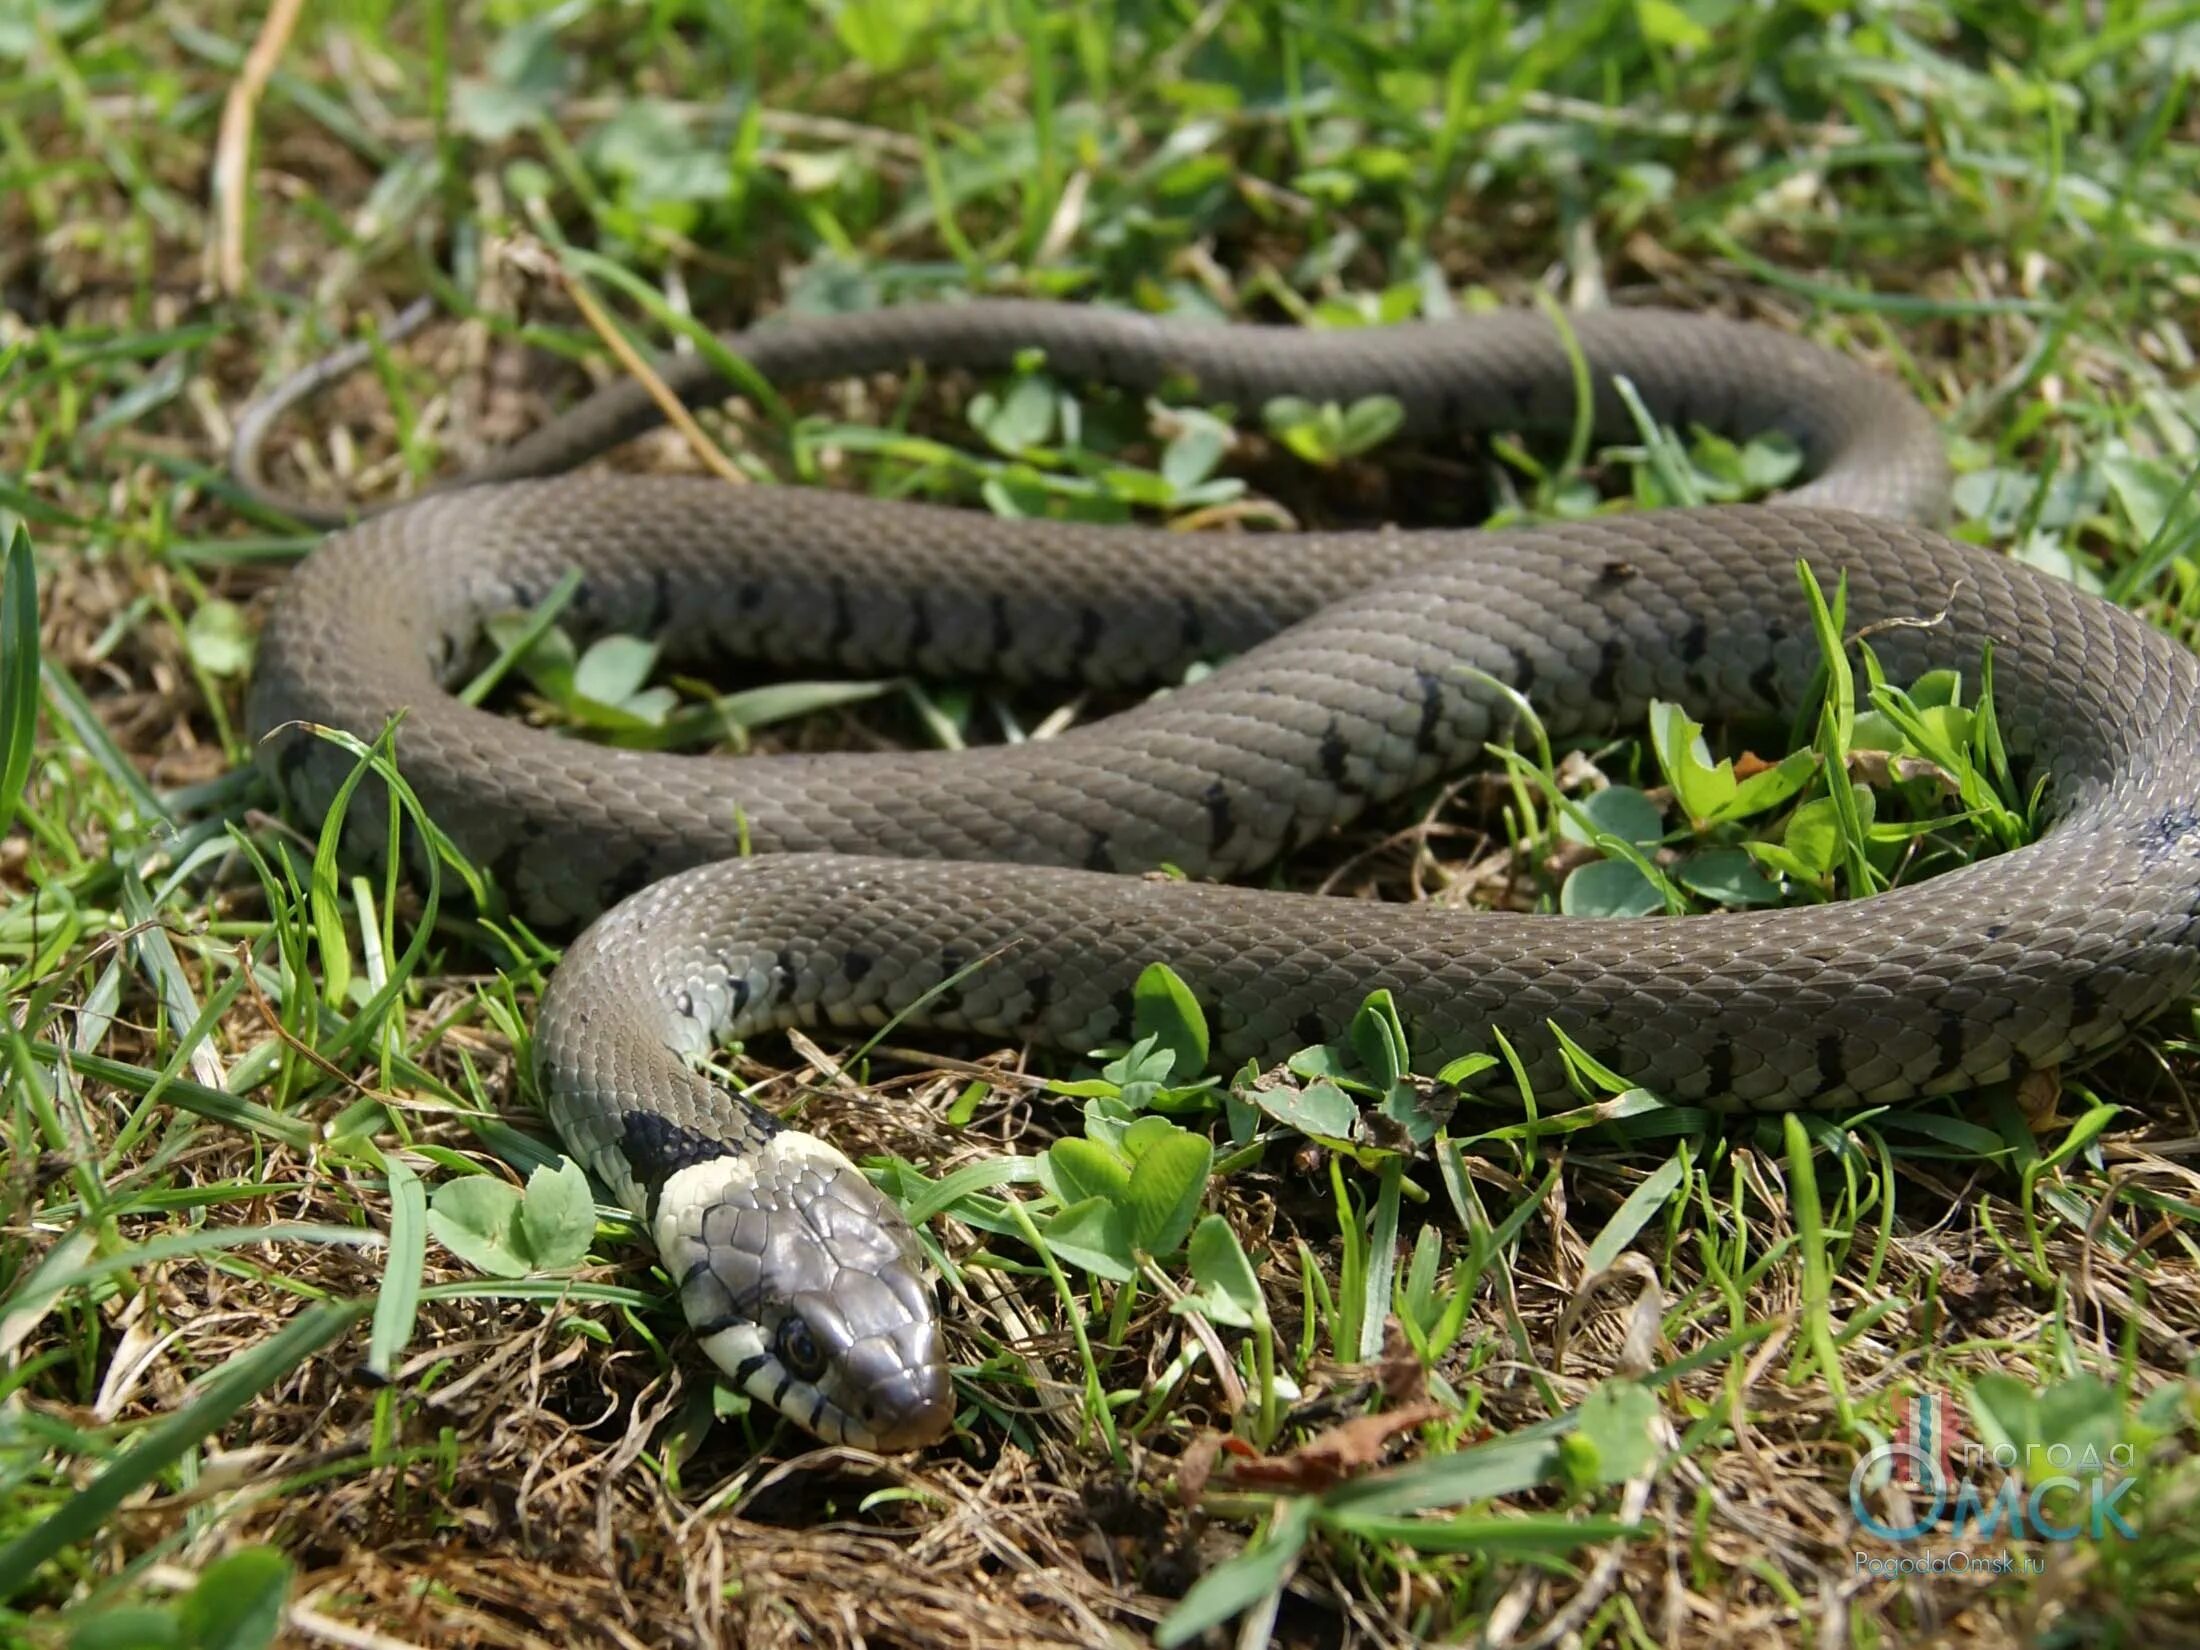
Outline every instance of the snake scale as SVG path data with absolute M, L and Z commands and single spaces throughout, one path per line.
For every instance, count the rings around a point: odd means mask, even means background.
M 1939 435 L 1905 393 L 1829 353 L 1746 323 L 1619 310 L 1573 320 L 1602 436 L 1632 434 L 1616 374 L 1666 423 L 1793 436 L 1808 480 L 1779 505 L 1660 511 L 1524 530 L 1209 535 L 1019 519 L 800 489 L 565 470 L 657 419 L 638 386 L 604 390 L 469 477 L 333 534 L 281 588 L 262 639 L 249 719 L 287 796 L 309 816 L 327 808 L 351 760 L 296 722 L 375 736 L 398 711 L 401 768 L 441 826 L 532 921 L 587 928 L 554 974 L 534 1034 L 539 1086 L 563 1141 L 646 1223 L 704 1347 L 738 1384 L 823 1437 L 890 1450 L 940 1437 L 954 1410 L 932 1290 L 907 1223 L 835 1149 L 750 1107 L 695 1068 L 714 1043 L 785 1026 L 917 1024 L 1085 1049 L 1125 1035 L 1138 970 L 1167 961 L 1206 1005 L 1222 1060 L 1270 1059 L 1337 1034 L 1369 989 L 1390 987 L 1429 1062 L 1511 1041 L 1539 1088 L 1562 1081 L 1551 1025 L 1666 1098 L 1736 1108 L 1835 1106 L 1937 1095 L 2090 1056 L 2192 989 L 2200 972 L 2200 664 L 2170 637 L 2068 583 L 1934 533 L 1949 487 Z M 1793 711 L 1818 659 L 1796 560 L 1847 597 L 1895 680 L 1993 655 L 2000 722 L 2020 777 L 2047 780 L 2051 828 L 2032 846 L 1856 903 L 1674 920 L 1527 917 L 1294 895 L 1223 883 L 1457 770 L 1514 726 L 1498 681 L 1527 696 L 1562 741 L 1627 727 L 1659 696 L 1726 720 Z M 1414 436 L 1568 427 L 1578 405 L 1573 360 L 1549 320 L 1525 313 L 1337 332 L 1173 323 L 1094 307 L 974 301 L 782 322 L 728 340 L 775 385 L 909 367 L 999 369 L 1040 348 L 1052 373 L 1152 391 L 1181 380 L 1208 404 L 1395 396 Z M 480 659 L 483 618 L 536 604 L 570 570 L 577 630 L 656 633 L 672 658 L 1126 688 L 1174 683 L 1194 660 L 1229 656 L 1210 676 L 1058 737 L 977 750 L 703 758 L 598 748 L 468 707 L 450 689 Z M 681 356 L 662 370 L 690 402 L 728 393 L 705 362 Z M 371 786 L 351 819 L 368 844 L 385 830 Z M 262 416 L 239 447 L 239 474 L 255 485 Z

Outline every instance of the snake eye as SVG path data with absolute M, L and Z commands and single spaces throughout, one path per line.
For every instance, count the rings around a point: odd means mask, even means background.
M 827 1358 L 808 1325 L 799 1315 L 791 1314 L 782 1320 L 775 1338 L 775 1353 L 782 1366 L 800 1380 L 813 1381 L 823 1374 L 827 1365 Z

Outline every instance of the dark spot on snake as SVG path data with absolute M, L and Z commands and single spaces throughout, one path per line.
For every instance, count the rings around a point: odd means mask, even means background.
M 1750 685 L 1761 701 L 1769 705 L 1776 702 L 1778 671 L 1776 658 L 1767 657 L 1750 677 Z
M 2101 992 L 2091 977 L 2081 974 L 2071 980 L 2068 988 L 2071 1007 L 2070 1030 L 2074 1039 L 2080 1030 L 2091 1025 L 2099 1016 L 2102 1005 Z
M 527 844 L 523 839 L 508 842 L 489 862 L 485 868 L 492 886 L 509 894 L 515 886 Z
M 1081 659 L 1088 658 L 1098 649 L 1104 626 L 1104 616 L 1096 606 L 1086 605 L 1078 610 L 1078 636 L 1075 646 L 1076 656 Z
M 1318 758 L 1323 775 L 1340 790 L 1351 788 L 1347 765 L 1348 749 L 1335 721 L 1331 720 L 1323 735 L 1318 750 Z
M 1096 829 L 1092 835 L 1083 864 L 1085 869 L 1102 872 L 1112 872 L 1116 869 L 1109 843 L 1109 833 Z
M 1733 1089 L 1735 1056 L 1734 1044 L 1730 1038 L 1722 1037 L 1712 1042 L 1705 1064 L 1705 1099 L 1715 1099 L 1730 1095 Z
M 492 886 L 508 891 L 518 879 L 522 861 L 529 850 L 549 839 L 551 832 L 542 821 L 524 818 L 517 822 L 517 833 L 486 866 Z
M 530 582 L 517 582 L 510 589 L 511 604 L 514 608 L 523 612 L 532 610 L 539 604 L 540 596 L 536 587 Z
M 749 580 L 742 583 L 737 587 L 734 598 L 737 611 L 743 613 L 749 612 L 760 606 L 764 599 L 764 588 L 760 581 Z
M 1006 598 L 997 592 L 988 597 L 988 611 L 991 629 L 990 657 L 998 659 L 1007 657 L 1011 650 L 1013 636 Z
M 1327 1040 L 1328 1032 L 1326 1023 L 1320 1013 L 1309 1011 L 1302 1014 L 1294 1025 L 1295 1034 L 1308 1046 L 1321 1044 Z
M 1136 1010 L 1135 987 L 1127 985 L 1118 992 L 1113 1001 L 1120 1037 L 1126 1041 L 1134 1040 L 1136 1033 Z
M 929 997 L 927 1007 L 932 1014 L 940 1016 L 953 1015 L 958 1009 L 964 996 L 963 981 L 959 978 L 969 959 L 961 949 L 951 947 L 942 950 L 938 957 L 941 973 L 941 983 Z
M 1681 639 L 1678 648 L 1679 656 L 1685 664 L 1692 666 L 1701 663 L 1708 650 L 1709 633 L 1707 622 L 1700 616 L 1691 622 Z
M 1820 1035 L 1815 1048 L 1815 1067 L 1821 1089 L 1829 1092 L 1842 1086 L 1845 1080 L 1844 1041 L 1838 1033 L 1829 1032 Z
M 1606 561 L 1600 571 L 1599 582 L 1608 586 L 1626 583 L 1639 576 L 1639 569 L 1632 564 L 1623 560 Z
M 1415 734 L 1415 747 L 1418 752 L 1429 753 L 1435 749 L 1443 715 L 1443 681 L 1436 672 L 1416 668 L 1415 679 L 1420 695 L 1420 712 Z M 1532 678 L 1532 670 L 1524 653 L 1518 656 L 1520 672 Z
M 1210 823 L 1209 852 L 1219 852 L 1235 832 L 1236 824 L 1233 814 L 1231 797 L 1224 781 L 1217 780 L 1208 787 L 1202 798 Z
M 700 1321 L 690 1320 L 690 1332 L 699 1339 L 732 1329 L 747 1320 L 737 1314 L 729 1312 Z M 701 1270 L 708 1270 L 708 1260 L 698 1263 Z
M 2006 925 L 1998 922 L 1987 925 L 1983 931 L 1984 937 L 1990 941 L 1995 941 L 2000 939 L 2006 931 Z
M 745 974 L 736 971 L 726 957 L 716 959 L 728 975 L 728 988 L 731 1000 L 730 1015 L 737 1016 L 747 1007 L 751 994 L 750 986 Z
M 844 954 L 842 961 L 842 974 L 851 983 L 860 983 L 869 973 L 874 965 L 874 959 L 867 952 L 851 950 Z
M 623 865 L 606 880 L 604 887 L 606 905 L 616 904 L 659 879 L 651 855 L 645 850 Z
M 1753 676 L 1752 681 L 1769 703 L 1774 697 L 1774 689 L 1768 685 L 1776 679 L 1776 672 L 1772 663 L 1778 659 L 1781 650 L 1790 639 L 1791 633 L 1787 626 L 1775 620 L 1768 623 L 1764 633 L 1770 656 L 1769 663 Z
M 836 574 L 828 578 L 827 585 L 832 605 L 832 625 L 825 645 L 837 656 L 854 636 L 854 615 L 845 578 Z
M 743 1359 L 731 1373 L 735 1383 L 745 1389 L 747 1382 L 770 1362 L 769 1354 L 760 1351 Z M 724 1327 L 732 1327 L 741 1320 L 731 1320 Z
M 728 1156 L 727 1144 L 652 1112 L 628 1111 L 621 1115 L 620 1149 L 641 1184 L 654 1196 L 669 1178 L 685 1169 Z
M 1591 684 L 1592 695 L 1601 703 L 1613 704 L 1618 696 L 1617 676 L 1624 657 L 1624 648 L 1618 637 L 1608 637 L 1601 645 L 1599 663 Z
M 1055 979 L 1050 971 L 1043 971 L 1032 976 L 1027 983 L 1026 990 L 1030 1002 L 1029 1017 L 1034 1020 L 1041 1019 L 1051 1005 L 1055 988 Z
M 1189 595 L 1180 599 L 1180 634 L 1182 647 L 1188 653 L 1196 653 L 1205 646 L 1206 638 L 1204 619 L 1196 602 Z
M 784 997 L 792 994 L 796 976 L 794 954 L 789 950 L 784 948 L 776 952 L 773 967 L 773 988 L 775 995 Z
M 1927 1086 L 1960 1070 L 1968 1050 L 1967 1023 L 1963 1015 L 1951 1010 L 1942 1013 L 1936 1028 L 1935 1040 L 1938 1057 L 1934 1069 L 1924 1081 Z
M 683 1018 L 694 1019 L 694 1007 L 691 993 L 684 987 L 674 993 L 671 1001 L 676 1014 Z
M 656 567 L 651 570 L 651 605 L 643 630 L 653 636 L 663 631 L 669 621 L 672 611 L 670 576 L 664 567 Z
M 2200 828 L 2200 810 L 2187 803 L 2169 808 L 2140 827 L 2137 836 L 2137 846 L 2142 860 L 2151 867 L 2173 853 Z
M 772 1393 L 769 1402 L 774 1409 L 780 1406 L 791 1387 L 793 1378 L 791 1373 L 783 1371 Z

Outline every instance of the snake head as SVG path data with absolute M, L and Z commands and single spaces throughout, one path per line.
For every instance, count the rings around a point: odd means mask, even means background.
M 914 1234 L 902 1214 L 841 1153 L 813 1135 L 783 1130 L 746 1152 L 731 1153 L 683 1168 L 666 1181 L 656 1201 L 655 1235 L 661 1258 L 679 1283 L 683 1310 L 707 1353 L 743 1389 L 825 1440 L 884 1452 L 920 1447 L 943 1437 L 953 1418 L 952 1395 L 931 1286 Z

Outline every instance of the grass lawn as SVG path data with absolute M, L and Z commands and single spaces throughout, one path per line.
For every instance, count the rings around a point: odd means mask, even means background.
M 1959 473 L 1952 532 L 2089 584 L 2188 641 L 2200 624 L 2200 8 L 2179 0 L 1457 0 L 1256 5 L 1217 0 L 587 0 L 253 7 L 0 0 L 0 545 L 14 541 L 0 616 L 0 972 L 0 1646 L 1252 1643 L 2200 1645 L 2200 1018 L 2179 1008 L 2106 1062 L 2052 1084 L 1860 1115 L 1724 1122 L 1584 1070 L 1580 1090 L 1464 1106 L 1431 1143 L 1353 1117 L 1353 1084 L 1390 1106 L 1379 1002 L 1341 1083 L 1186 1086 L 1194 1019 L 1158 988 L 1147 1021 L 1180 1057 L 1094 1066 L 937 1039 L 772 1039 L 727 1056 L 737 1080 L 875 1165 L 946 1255 L 962 1424 L 942 1447 L 892 1462 L 821 1448 L 715 1382 L 628 1222 L 511 1240 L 514 1211 L 573 1214 L 527 1075 L 526 1032 L 557 943 L 486 926 L 448 877 L 431 926 L 419 890 L 316 855 L 316 821 L 281 821 L 242 732 L 258 609 L 313 537 L 241 499 L 222 472 L 235 417 L 260 388 L 350 338 L 367 366 L 276 431 L 272 473 L 303 492 L 381 500 L 479 460 L 619 369 L 605 326 L 657 347 L 767 314 L 996 291 L 1340 328 L 1501 304 L 1661 303 L 1795 330 L 1905 383 L 1944 424 Z M 1563 515 L 1763 491 L 1784 455 L 1681 431 L 1603 454 L 1387 443 L 1383 407 L 1241 409 L 1240 428 L 1049 378 L 1040 363 L 991 383 L 866 380 L 702 415 L 709 450 L 749 478 L 1205 528 Z M 1960 821 L 1874 841 L 1822 781 L 1703 842 L 1670 794 L 1702 782 L 1681 726 L 1454 785 L 1291 866 L 1290 885 L 1538 909 L 1613 908 L 1652 887 L 1620 852 L 1577 883 L 1590 825 L 1681 854 L 1771 844 L 1790 899 L 1916 876 L 2022 836 L 2032 798 L 1996 792 L 1975 680 L 1857 706 L 1908 758 L 1856 764 L 1805 726 L 1793 747 L 1850 765 L 1885 820 L 1958 788 Z M 771 749 L 1000 740 L 1105 710 L 949 684 L 712 693 L 648 677 L 648 651 L 623 642 L 562 674 L 534 654 L 504 686 L 509 708 L 633 740 L 701 722 Z M 1064 1223 L 1059 1172 L 1143 1109 L 1174 1162 L 1137 1254 Z M 1937 1426 L 1992 1526 L 1946 1530 L 1873 1463 Z M 697 443 L 660 431 L 621 461 L 695 470 Z M 422 294 L 439 316 L 402 342 L 381 333 Z

